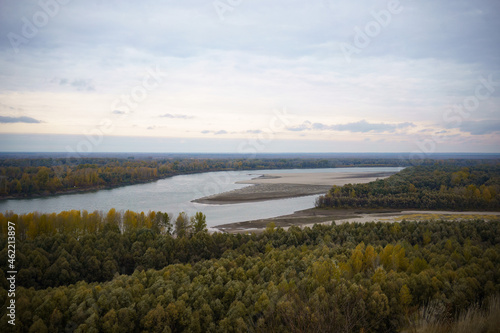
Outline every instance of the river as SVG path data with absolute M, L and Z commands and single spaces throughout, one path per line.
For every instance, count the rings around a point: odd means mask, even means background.
M 274 217 L 313 207 L 317 195 L 286 199 L 225 205 L 210 205 L 190 202 L 194 199 L 243 187 L 249 186 L 244 184 L 235 184 L 236 181 L 250 180 L 263 174 L 284 173 L 305 173 L 328 172 L 342 173 L 355 172 L 395 172 L 403 169 L 396 167 L 367 167 L 361 168 L 296 169 L 231 171 L 215 172 L 176 176 L 144 184 L 139 184 L 85 193 L 60 195 L 41 198 L 6 200 L 0 200 L 0 212 L 12 211 L 18 214 L 36 211 L 46 213 L 59 212 L 68 210 L 107 211 L 112 208 L 119 210 L 130 210 L 138 212 L 147 212 L 151 210 L 167 212 L 175 218 L 179 212 L 185 212 L 189 215 L 193 215 L 199 210 L 207 216 L 207 223 L 209 227 L 221 224 Z

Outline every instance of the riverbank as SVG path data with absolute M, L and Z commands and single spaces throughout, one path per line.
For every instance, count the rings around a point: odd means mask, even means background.
M 88 193 L 104 190 L 108 190 L 134 185 L 151 183 L 160 180 L 170 178 L 177 176 L 186 175 L 198 174 L 211 172 L 234 171 L 245 171 L 252 172 L 257 170 L 251 169 L 246 170 L 218 169 L 214 169 L 212 170 L 192 171 L 173 173 L 166 175 L 159 176 L 154 178 L 137 180 L 116 184 L 107 184 L 85 187 L 77 187 L 61 189 L 54 192 L 47 191 L 43 192 L 26 194 L 27 193 L 19 193 L 0 196 L 0 201 L 7 200 L 16 200 L 54 197 L 62 195 Z M 325 193 L 322 188 L 319 188 L 311 190 L 305 189 L 303 194 L 296 191 L 297 195 L 286 196 L 282 197 L 276 197 L 276 199 L 299 196 Z M 253 201 L 242 198 L 241 201 L 229 202 L 234 203 Z M 205 202 L 201 201 L 202 197 L 199 201 L 192 201 L 195 202 L 217 204 L 217 202 Z M 247 184 L 253 184 L 250 179 Z M 287 174 L 278 174 L 282 176 Z M 265 201 L 270 199 L 261 199 Z
M 197 199 L 192 201 L 196 203 L 211 204 L 229 204 L 272 200 L 312 195 L 321 194 L 325 194 L 334 185 L 340 186 L 351 183 L 366 183 L 380 179 L 387 178 L 397 172 L 373 172 L 339 173 L 332 172 L 314 173 L 298 173 L 266 174 L 249 180 L 237 182 L 239 184 L 249 184 L 250 186 Z
M 77 187 L 58 190 L 54 192 L 50 192 L 48 191 L 40 193 L 35 193 L 29 194 L 22 193 L 13 195 L 3 196 L 0 197 L 0 201 L 5 200 L 15 200 L 30 199 L 52 197 L 63 195 L 76 194 L 80 194 L 100 191 L 101 190 L 108 190 L 127 186 L 150 183 L 156 181 L 174 176 L 169 176 L 154 178 L 153 179 L 139 180 L 127 183 L 91 186 L 89 187 Z
M 173 173 L 166 175 L 162 175 L 154 178 L 142 179 L 116 184 L 107 184 L 85 187 L 77 187 L 62 189 L 52 192 L 47 191 L 39 193 L 29 193 L 31 194 L 22 193 L 0 196 L 0 202 L 4 200 L 17 200 L 30 199 L 43 198 L 56 197 L 61 195 L 78 194 L 82 194 L 96 192 L 102 190 L 110 190 L 129 186 L 152 183 L 161 180 L 171 178 L 176 176 L 200 174 L 212 172 L 233 171 L 241 171 L 239 170 L 225 170 L 213 169 L 215 170 L 192 171 Z
M 213 228 L 222 232 L 233 233 L 246 233 L 253 232 L 258 233 L 263 232 L 268 224 L 274 222 L 276 226 L 284 228 L 285 230 L 292 226 L 305 227 L 312 227 L 316 224 L 330 224 L 333 222 L 337 224 L 348 223 L 356 223 L 379 222 L 392 223 L 404 220 L 418 221 L 431 220 L 464 220 L 475 219 L 496 220 L 500 220 L 500 212 L 469 212 L 435 211 L 404 210 L 390 209 L 322 209 L 313 208 L 299 211 L 292 214 L 272 218 L 255 220 L 214 226 Z

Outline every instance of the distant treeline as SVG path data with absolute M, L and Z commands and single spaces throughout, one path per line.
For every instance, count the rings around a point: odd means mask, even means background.
M 81 192 L 103 188 L 107 188 L 146 182 L 176 175 L 214 171 L 245 170 L 275 169 L 311 168 L 357 167 L 389 167 L 406 166 L 416 163 L 427 165 L 434 164 L 433 160 L 412 160 L 384 158 L 335 158 L 327 159 L 275 158 L 233 159 L 197 159 L 189 158 L 167 159 L 148 159 L 142 160 L 110 158 L 62 158 L 56 159 L 50 158 L 26 159 L 0 159 L 0 198 L 11 198 L 49 195 L 58 193 Z M 474 165 L 485 160 L 448 160 L 455 165 L 464 166 Z
M 436 162 L 432 164 L 409 167 L 388 178 L 364 184 L 333 186 L 327 194 L 318 198 L 316 202 L 316 207 L 351 208 L 385 208 L 408 209 L 421 209 L 478 210 L 500 210 L 500 163 L 478 164 L 470 164 L 465 167 L 447 162 Z
M 231 170 L 281 169 L 292 168 L 322 168 L 356 166 L 399 166 L 402 161 L 394 159 L 193 159 L 189 158 L 181 159 L 141 160 L 109 158 L 79 158 L 57 159 L 48 158 L 44 159 L 0 159 L 0 197 L 26 197 L 36 195 L 47 195 L 57 193 L 74 192 L 146 182 L 175 175 L 201 172 Z
M 180 213 L 174 223 L 163 213 L 118 213 L 112 210 L 106 214 L 73 211 L 56 214 L 34 214 L 1 216 L 0 257 L 7 258 L 6 220 L 16 223 L 16 266 L 18 270 L 16 281 L 16 330 L 23 332 L 298 332 L 399 332 L 418 318 L 422 308 L 432 306 L 436 317 L 448 323 L 459 313 L 500 293 L 500 221 L 446 221 L 320 225 L 301 229 L 294 226 L 285 231 L 270 224 L 262 235 L 207 234 L 203 213 L 190 219 Z M 8 331 L 6 314 L 7 262 L 3 258 L 0 273 L 0 331 Z

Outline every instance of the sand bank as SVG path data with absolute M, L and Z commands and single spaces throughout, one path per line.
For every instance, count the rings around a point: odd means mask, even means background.
M 234 223 L 215 226 L 214 228 L 223 232 L 234 233 L 247 233 L 252 232 L 259 233 L 263 231 L 270 222 L 274 222 L 277 227 L 283 227 L 286 231 L 290 226 L 307 227 L 311 227 L 315 224 L 331 224 L 333 221 L 335 224 L 352 223 L 383 222 L 390 223 L 399 222 L 405 219 L 409 221 L 444 220 L 450 220 L 455 221 L 473 219 L 496 220 L 500 220 L 500 212 L 465 212 L 443 211 L 408 211 L 385 209 L 318 209 L 312 208 L 306 210 L 298 211 L 293 214 L 272 218 Z
M 280 174 L 264 175 L 250 180 L 237 182 L 240 184 L 251 184 L 251 186 L 193 200 L 193 202 L 208 204 L 228 204 L 272 200 L 311 195 L 320 194 L 324 194 L 334 185 L 340 186 L 351 183 L 365 183 L 385 178 L 396 172 L 368 172 L 346 173 L 324 172 L 322 173 L 286 173 Z
M 396 173 L 397 172 L 363 172 L 349 173 L 323 172 L 321 173 L 288 173 L 264 175 L 250 180 L 237 182 L 240 184 L 286 184 L 309 185 L 324 185 L 331 186 L 336 185 L 341 186 L 346 184 L 363 183 L 371 182 L 372 181 L 385 178 Z

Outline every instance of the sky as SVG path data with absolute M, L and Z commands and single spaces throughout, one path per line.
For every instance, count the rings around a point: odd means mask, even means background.
M 423 155 L 438 152 L 500 152 L 500 4 L 499 0 L 457 1 L 432 0 L 346 1 L 322 0 L 185 0 L 181 1 L 77 0 L 0 0 L 0 151 L 75 152 L 222 152 L 250 154 L 272 152 L 404 152 Z

